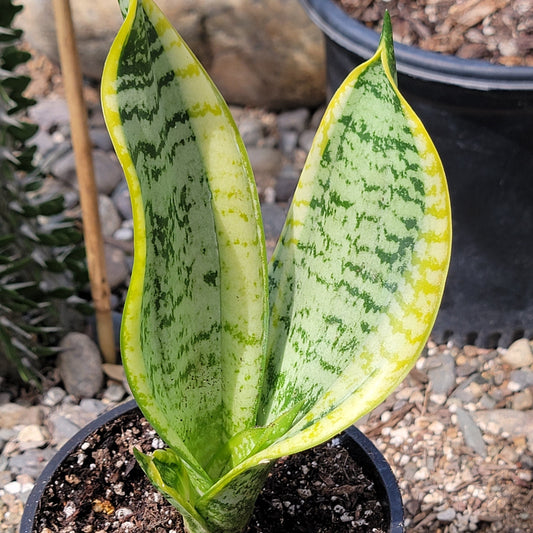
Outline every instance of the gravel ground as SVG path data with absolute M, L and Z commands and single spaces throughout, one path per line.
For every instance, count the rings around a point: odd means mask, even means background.
M 398 477 L 405 506 L 407 531 L 452 533 L 466 531 L 519 533 L 533 532 L 533 353 L 530 341 L 521 338 L 507 349 L 486 350 L 471 346 L 459 347 L 429 343 L 416 367 L 397 391 L 383 404 L 358 424 L 383 452 Z M 117 365 L 100 365 L 80 384 L 74 379 L 78 373 L 74 362 L 66 358 L 50 375 L 49 387 L 42 395 L 21 389 L 5 381 L 0 383 L 0 532 L 14 533 L 17 529 L 24 503 L 39 473 L 58 447 L 82 426 L 105 410 L 129 398 L 121 367 Z M 257 109 L 232 108 L 248 149 L 257 180 L 270 253 L 281 228 L 289 201 L 322 110 L 302 109 L 276 114 Z M 128 209 L 128 196 L 98 110 L 98 92 L 87 85 L 86 96 L 91 112 L 91 128 L 106 239 L 106 252 L 113 290 L 113 304 L 117 313 L 122 304 L 131 266 L 131 214 Z M 32 111 L 32 118 L 42 126 L 37 141 L 43 163 L 49 170 L 48 187 L 60 189 L 66 196 L 72 213 L 79 212 L 68 126 L 68 117 L 57 70 L 41 57 L 30 65 L 36 79 L 30 89 L 40 102 Z M 68 336 L 67 344 L 74 348 L 71 353 L 82 353 L 86 369 L 90 358 L 99 360 L 98 350 L 87 335 Z
M 398 478 L 405 507 L 407 531 L 452 533 L 465 531 L 523 533 L 533 532 L 533 353 L 530 341 L 521 338 L 508 349 L 488 350 L 467 346 L 461 349 L 429 344 L 416 367 L 396 392 L 383 404 L 357 425 L 372 439 L 385 455 Z M 129 397 L 120 365 L 104 365 L 104 383 L 94 398 L 80 399 L 66 391 L 63 383 L 59 382 L 42 395 L 25 395 L 12 388 L 0 395 L 0 532 L 16 533 L 24 503 L 39 473 L 58 447 L 82 426 L 102 412 Z

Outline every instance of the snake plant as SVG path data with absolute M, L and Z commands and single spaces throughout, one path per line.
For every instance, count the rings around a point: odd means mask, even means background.
M 120 0 L 125 20 L 108 55 L 102 79 L 102 100 L 106 122 L 129 186 L 134 216 L 134 266 L 123 317 L 121 343 L 124 366 L 138 406 L 169 447 L 147 455 L 135 450 L 136 458 L 152 482 L 181 513 L 189 533 L 237 533 L 244 529 L 273 461 L 326 441 L 380 403 L 408 373 L 428 338 L 441 299 L 450 253 L 451 229 L 448 191 L 440 159 L 424 127 L 397 89 L 390 20 L 387 16 L 377 54 L 352 72 L 334 96 L 318 129 L 275 252 L 267 265 L 260 208 L 249 160 L 228 107 L 201 65 L 152 0 Z

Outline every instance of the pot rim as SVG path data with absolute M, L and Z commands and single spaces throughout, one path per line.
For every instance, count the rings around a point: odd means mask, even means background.
M 523 66 L 508 66 L 493 64 L 480 60 L 459 58 L 454 56 L 423 50 L 417 47 L 405 45 L 395 41 L 395 51 L 398 72 L 428 81 L 459 86 L 470 89 L 485 90 L 533 91 L 533 67 Z M 340 46 L 361 57 L 367 59 L 373 55 L 378 45 L 380 37 L 378 33 L 352 18 L 331 0 L 299 0 L 312 20 L 328 38 Z
M 371 475 L 375 475 L 382 485 L 380 495 L 386 502 L 389 508 L 390 520 L 390 526 L 389 533 L 403 533 L 403 504 L 397 481 L 386 459 L 370 440 L 359 430 L 355 426 L 351 426 L 339 435 L 341 445 L 347 449 L 350 454 L 360 460 L 361 464 L 367 471 L 372 470 Z M 19 530 L 20 533 L 32 533 L 35 517 L 40 500 L 48 484 L 59 466 L 89 435 L 105 424 L 133 409 L 138 407 L 135 399 L 131 399 L 107 411 L 82 428 L 62 446 L 47 464 L 38 478 L 25 504 Z
M 389 508 L 390 522 L 390 526 L 389 533 L 404 533 L 404 514 L 402 498 L 396 478 L 389 464 L 383 455 L 370 439 L 355 426 L 351 425 L 340 436 L 342 446 L 346 448 L 352 456 L 356 456 L 362 463 L 368 462 L 362 465 L 366 470 L 373 470 L 379 479 L 384 492 L 380 495 L 386 500 Z M 362 455 L 360 449 L 364 452 Z

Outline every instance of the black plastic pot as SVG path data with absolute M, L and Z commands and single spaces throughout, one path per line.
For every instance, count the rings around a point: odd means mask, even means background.
M 400 90 L 422 120 L 440 153 L 448 179 L 453 212 L 454 238 L 451 267 L 442 306 L 435 327 L 434 336 L 438 341 L 455 340 L 458 344 L 471 343 L 487 346 L 506 345 L 516 338 L 533 335 L 533 67 L 508 67 L 443 55 L 396 43 L 395 47 Z M 310 17 L 325 34 L 328 91 L 331 95 L 353 68 L 373 55 L 378 45 L 379 34 L 350 17 L 331 0 L 300 0 Z
M 351 427 L 340 436 L 341 444 L 360 465 L 368 477 L 375 483 L 378 495 L 389 510 L 390 526 L 388 532 L 393 533 L 403 533 L 403 507 L 400 493 L 396 479 L 384 457 L 368 438 L 363 435 L 357 428 Z M 65 459 L 94 432 L 104 425 L 137 407 L 135 400 L 131 400 L 105 413 L 82 429 L 67 442 L 57 453 L 47 465 L 38 479 L 28 499 L 24 509 L 19 532 L 24 533 L 32 533 L 34 521 L 39 504 L 47 485 L 58 468 Z

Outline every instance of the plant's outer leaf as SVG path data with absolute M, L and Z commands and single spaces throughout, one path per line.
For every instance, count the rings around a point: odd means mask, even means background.
M 176 454 L 171 450 L 157 450 L 151 455 L 146 455 L 135 448 L 134 454 L 141 467 L 151 481 L 181 513 L 184 519 L 188 533 L 238 533 L 242 531 L 247 523 L 257 497 L 270 469 L 270 464 L 262 464 L 251 468 L 233 480 L 224 492 L 223 497 L 213 498 L 206 497 L 200 498 L 194 486 L 189 479 L 187 468 Z M 249 489 L 256 486 L 256 490 Z
M 446 180 L 440 159 L 425 129 L 396 87 L 390 20 L 387 16 L 377 54 L 350 75 L 333 98 L 319 129 L 299 183 L 287 221 L 271 264 L 271 325 L 269 333 L 269 362 L 261 423 L 266 423 L 303 398 L 317 401 L 311 410 L 289 433 L 296 436 L 280 446 L 280 454 L 316 444 L 336 434 L 382 401 L 405 376 L 415 362 L 429 335 L 440 304 L 450 256 L 451 236 L 451 217 Z
M 178 508 L 187 526 L 188 533 L 211 533 L 203 520 L 194 507 L 194 502 L 196 497 L 195 488 L 190 482 L 188 474 L 188 468 L 172 450 L 158 450 L 152 455 L 147 455 L 135 448 L 134 455 L 143 470 L 155 487 L 164 494 L 168 501 Z
M 121 345 L 125 369 L 133 392 L 143 413 L 169 446 L 183 459 L 196 486 L 205 488 L 211 481 L 204 468 L 212 456 L 232 435 L 255 425 L 263 374 L 268 316 L 266 257 L 259 204 L 251 170 L 242 141 L 224 101 L 194 56 L 151 0 L 132 0 L 126 19 L 112 47 L 104 69 L 102 88 L 104 116 L 130 188 L 134 218 L 134 267 L 123 319 Z

